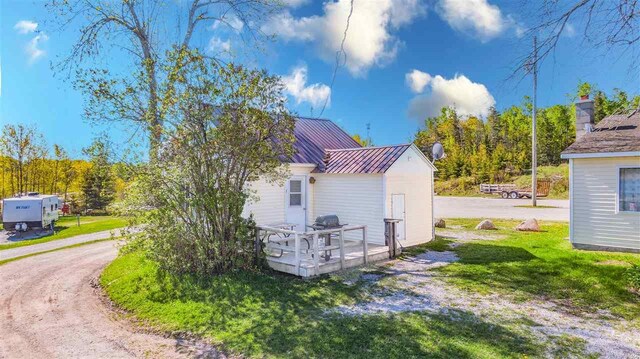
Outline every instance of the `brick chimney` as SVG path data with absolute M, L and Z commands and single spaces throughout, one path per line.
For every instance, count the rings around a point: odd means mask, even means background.
M 576 118 L 576 139 L 578 139 L 588 132 L 588 127 L 595 125 L 594 118 L 594 100 L 589 99 L 589 96 L 584 96 L 575 104 Z

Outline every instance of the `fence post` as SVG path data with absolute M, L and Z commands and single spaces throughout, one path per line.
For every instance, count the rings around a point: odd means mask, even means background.
M 362 233 L 363 231 L 363 248 L 364 260 L 364 264 L 367 264 L 368 262 L 368 253 L 367 234 L 367 228 L 366 224 L 363 228 Z
M 257 266 L 259 263 L 260 242 L 260 229 L 256 225 L 255 230 L 254 250 L 255 260 L 255 265 Z
M 300 275 L 300 240 L 299 236 L 296 232 L 294 235 L 294 239 L 295 255 L 294 254 L 295 260 L 295 269 L 296 275 Z
M 344 231 L 342 228 L 339 233 L 339 243 L 340 249 L 339 247 L 340 253 L 341 269 L 344 269 L 345 267 L 345 255 L 344 236 Z
M 315 233 L 313 234 L 312 235 L 312 240 L 314 244 L 314 264 L 316 273 L 314 274 L 319 275 L 319 236 Z

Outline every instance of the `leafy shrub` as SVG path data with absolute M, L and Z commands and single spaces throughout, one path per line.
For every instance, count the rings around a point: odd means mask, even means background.
M 640 265 L 636 264 L 626 270 L 626 275 L 627 281 L 631 289 L 635 290 L 636 291 L 640 291 Z

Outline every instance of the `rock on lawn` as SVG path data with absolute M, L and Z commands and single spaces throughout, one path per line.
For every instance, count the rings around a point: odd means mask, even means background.
M 526 231 L 539 232 L 540 230 L 539 224 L 536 219 L 528 219 L 528 220 L 521 222 L 515 229 L 519 231 Z
M 497 229 L 493 222 L 487 219 L 488 220 L 484 220 L 478 224 L 475 228 L 477 230 L 495 230 Z
M 446 224 L 444 219 L 436 219 L 434 226 L 437 228 L 446 228 Z

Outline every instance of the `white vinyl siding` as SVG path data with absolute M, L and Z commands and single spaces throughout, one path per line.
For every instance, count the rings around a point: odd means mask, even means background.
M 386 188 L 385 192 L 386 212 L 386 217 L 391 217 L 391 198 L 393 194 L 405 194 L 405 227 L 406 239 L 404 245 L 413 245 L 427 242 L 433 239 L 433 213 L 432 196 L 433 190 L 432 185 L 433 169 L 420 158 L 420 154 L 412 147 L 407 150 L 392 166 L 385 174 L 385 180 Z
M 245 207 L 242 216 L 247 217 L 251 214 L 253 214 L 255 222 L 262 225 L 281 223 L 285 222 L 285 193 L 284 186 L 274 183 L 269 183 L 262 179 L 252 183 L 248 186 L 251 191 L 251 197 Z
M 314 206 L 313 211 L 316 216 L 331 214 L 336 214 L 342 223 L 368 225 L 368 241 L 377 244 L 384 244 L 384 224 L 382 174 L 318 174 L 314 175 L 316 182 L 312 186 L 314 190 Z
M 269 183 L 263 179 L 257 181 L 249 184 L 248 187 L 251 191 L 251 196 L 244 208 L 243 213 L 243 217 L 248 217 L 250 213 L 253 214 L 256 223 L 263 225 L 282 223 L 286 222 L 285 210 L 286 196 L 284 184 L 273 183 Z M 307 185 L 306 201 L 307 215 L 307 222 L 308 224 L 311 216 L 310 210 L 312 206 L 313 192 L 312 186 Z M 314 168 L 310 167 L 290 166 L 289 171 L 291 175 L 307 175 Z
M 573 243 L 597 246 L 621 248 L 640 250 L 640 213 L 634 212 L 618 212 L 619 171 L 621 167 L 640 166 L 640 156 L 636 157 L 600 158 L 572 158 L 572 203 L 571 208 L 572 224 L 571 239 Z

